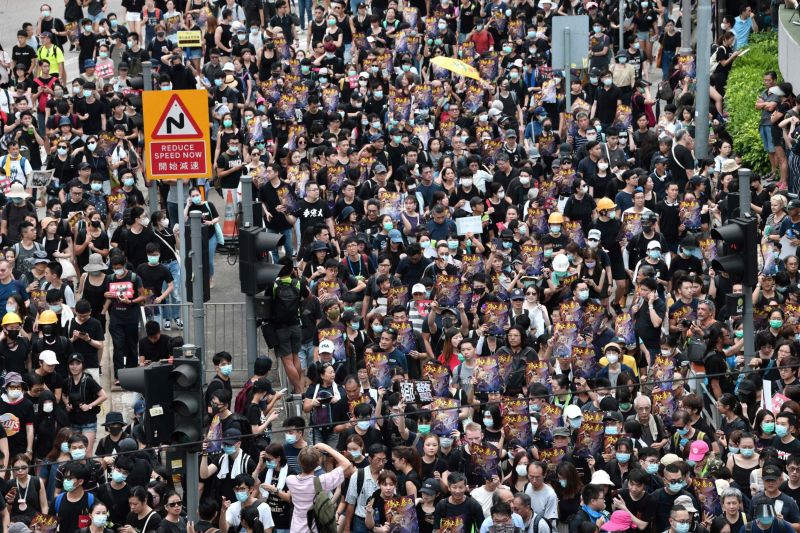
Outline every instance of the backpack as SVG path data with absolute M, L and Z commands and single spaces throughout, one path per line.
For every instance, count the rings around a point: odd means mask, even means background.
M 313 526 L 316 525 L 318 533 L 337 533 L 336 508 L 329 497 L 328 492 L 323 491 L 319 478 L 315 476 L 313 480 L 315 492 L 316 492 L 311 509 L 307 513 L 307 522 L 309 529 L 313 531 Z
M 250 392 L 253 387 L 253 382 L 249 379 L 243 386 L 241 390 L 237 394 L 235 400 L 234 408 L 234 412 L 240 414 L 244 415 L 245 414 L 251 397 Z
M 273 287 L 273 317 L 277 318 L 279 317 L 284 320 L 299 316 L 300 306 L 300 280 L 293 279 L 288 283 L 278 280 Z

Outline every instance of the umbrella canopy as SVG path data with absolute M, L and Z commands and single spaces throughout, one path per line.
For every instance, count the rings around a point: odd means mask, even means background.
M 445 69 L 449 70 L 457 75 L 482 81 L 478 72 L 475 68 L 460 60 L 454 58 L 443 56 L 437 56 L 432 59 L 431 63 Z

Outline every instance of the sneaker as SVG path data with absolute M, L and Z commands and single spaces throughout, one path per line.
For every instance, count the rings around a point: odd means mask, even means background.
M 171 324 L 170 320 L 165 320 L 164 323 L 163 329 L 169 331 L 167 330 L 171 330 Z
M 180 318 L 176 318 L 178 319 L 175 319 L 175 324 L 178 329 L 183 329 L 183 323 L 181 319 Z

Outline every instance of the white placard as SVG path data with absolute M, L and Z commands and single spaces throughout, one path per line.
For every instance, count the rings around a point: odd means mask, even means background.
M 457 233 L 460 236 L 466 235 L 466 233 L 471 232 L 474 234 L 482 234 L 482 216 L 470 216 L 468 217 L 455 218 Z

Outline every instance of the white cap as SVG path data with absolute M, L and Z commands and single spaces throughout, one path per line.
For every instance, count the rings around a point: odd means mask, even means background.
M 658 240 L 654 240 L 649 242 L 647 246 L 647 250 L 657 249 L 659 250 L 661 249 L 661 245 L 659 241 Z
M 592 475 L 590 484 L 603 486 L 604 485 L 610 486 L 614 486 L 614 484 L 610 479 L 610 475 L 604 470 L 595 470 Z
M 498 109 L 493 107 L 489 109 L 488 114 L 491 117 L 497 116 L 501 115 L 502 112 Z
M 328 74 L 328 69 L 323 67 L 324 68 L 319 69 L 318 74 L 318 75 L 323 76 L 327 76 Z
M 554 257 L 552 265 L 554 271 L 559 272 L 566 272 L 569 266 L 569 260 L 565 254 L 559 254 Z
M 40 362 L 50 365 L 58 365 L 59 363 L 57 358 L 55 352 L 49 350 L 45 350 L 40 353 L 39 358 Z
M 426 288 L 424 284 L 418 283 L 414 285 L 413 285 L 411 293 L 412 293 L 412 295 L 416 293 L 426 293 Z
M 318 349 L 318 353 L 328 353 L 333 354 L 335 347 L 333 342 L 329 340 L 323 340 L 319 345 Z
M 225 71 L 235 71 L 235 68 L 232 62 L 228 62 L 224 64 L 222 70 Z
M 579 406 L 571 404 L 564 408 L 563 414 L 565 418 L 569 418 L 573 419 L 578 418 L 584 416 Z
M 587 238 L 590 239 L 595 239 L 600 240 L 601 238 L 601 234 L 600 230 L 596 229 L 590 229 L 588 233 Z

